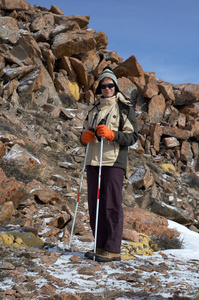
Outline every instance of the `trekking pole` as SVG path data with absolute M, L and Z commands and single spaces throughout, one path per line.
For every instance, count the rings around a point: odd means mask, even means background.
M 80 196 L 82 185 L 84 173 L 85 168 L 86 164 L 86 161 L 88 153 L 89 147 L 89 143 L 87 143 L 86 151 L 84 161 L 81 177 L 80 182 L 79 189 L 78 191 L 76 204 L 74 216 L 71 230 L 70 238 L 68 248 L 69 251 L 70 249 L 70 247 L 72 239 L 73 232 L 76 218 L 77 211 L 79 202 Z
M 97 230 L 98 224 L 99 208 L 99 203 L 100 193 L 101 177 L 102 161 L 103 145 L 103 137 L 101 137 L 101 141 L 100 154 L 99 171 L 98 180 L 98 186 L 97 197 L 96 212 L 95 229 L 94 246 L 94 251 L 93 260 L 95 261 L 96 248 L 97 240 Z

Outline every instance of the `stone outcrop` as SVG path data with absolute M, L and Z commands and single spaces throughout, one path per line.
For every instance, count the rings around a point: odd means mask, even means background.
M 110 65 L 118 77 L 121 90 L 132 99 L 137 111 L 141 112 L 138 117 L 139 130 L 143 153 L 154 155 L 167 155 L 179 170 L 194 169 L 197 163 L 198 155 L 197 143 L 199 134 L 198 117 L 199 112 L 198 85 L 189 83 L 176 85 L 156 79 L 154 72 L 144 72 L 141 66 L 133 55 L 125 61 L 118 57 L 116 51 L 107 51 L 108 37 L 102 32 L 96 32 L 89 28 L 89 17 L 76 15 L 69 17 L 63 16 L 59 9 L 54 7 L 50 10 L 42 10 L 38 7 L 33 8 L 24 1 L 17 1 L 15 6 L 9 1 L 3 1 L 1 5 L 3 13 L 0 19 L 2 31 L 0 37 L 2 44 L 0 49 L 1 55 L 2 97 L 15 106 L 19 104 L 26 108 L 41 106 L 48 102 L 57 105 L 62 105 L 61 93 L 66 93 L 71 97 L 87 103 L 92 102 L 99 73 L 105 65 Z M 184 140 L 189 140 L 189 144 L 195 143 L 184 156 Z M 151 133 L 154 123 L 158 123 L 161 128 L 158 132 Z M 175 144 L 166 144 L 167 139 L 174 137 L 178 140 Z M 41 29 L 45 38 L 38 39 Z M 192 158 L 192 165 L 187 157 L 191 154 Z M 11 16 L 15 7 L 16 17 Z M 12 46 L 12 50 L 7 46 L 8 41 Z M 23 14 L 23 21 L 20 20 Z M 73 86 L 78 83 L 78 87 Z
M 139 208 L 133 208 L 131 209 L 129 208 L 124 210 L 124 224 L 126 229 L 132 229 L 138 232 L 147 234 L 149 236 L 159 236 L 164 235 L 168 238 L 171 238 L 179 236 L 179 233 L 174 230 L 170 229 L 168 229 L 168 223 L 167 219 L 161 216 L 156 216 L 158 215 L 143 210 Z M 132 240 L 129 238 L 127 238 L 127 240 Z
M 89 27 L 89 16 L 64 16 L 63 12 L 56 6 L 52 6 L 50 10 L 37 5 L 33 7 L 25 1 L 15 1 L 15 5 L 10 1 L 1 1 L 0 58 L 0 71 L 2 80 L 0 84 L 1 108 L 1 120 L 0 155 L 2 162 L 2 169 L 10 176 L 12 172 L 15 177 L 9 176 L 1 183 L 3 193 L 1 203 L 12 201 L 16 209 L 20 202 L 14 200 L 20 192 L 22 202 L 26 197 L 35 198 L 44 203 L 57 202 L 61 204 L 64 198 L 49 188 L 47 183 L 53 179 L 53 185 L 57 184 L 54 174 L 61 170 L 75 170 L 69 163 L 57 162 L 55 152 L 67 155 L 69 162 L 74 165 L 82 162 L 84 155 L 84 150 L 79 143 L 79 137 L 88 104 L 93 103 L 98 78 L 103 68 L 107 65 L 111 66 L 118 79 L 120 89 L 132 102 L 135 107 L 139 131 L 139 140 L 129 153 L 128 183 L 124 193 L 125 202 L 132 205 L 180 222 L 187 225 L 191 224 L 197 227 L 197 191 L 191 202 L 185 195 L 185 191 L 178 191 L 178 174 L 195 172 L 197 178 L 199 148 L 198 144 L 199 128 L 198 122 L 199 112 L 198 85 L 189 83 L 176 85 L 157 79 L 154 72 L 145 72 L 133 54 L 126 61 L 119 57 L 116 51 L 107 50 L 108 38 L 104 32 L 97 32 Z M 168 171 L 165 179 L 164 170 L 155 165 L 155 160 L 169 163 L 174 167 L 175 172 Z M 15 192 L 10 192 L 8 197 L 5 191 L 11 183 Z M 133 161 L 142 156 L 142 162 L 135 167 Z M 69 175 L 67 172 L 62 182 L 66 182 Z M 76 109 L 75 115 L 67 109 Z M 69 205 L 66 210 L 72 216 Z M 10 127 L 10 132 L 6 130 L 6 126 Z M 151 164 L 146 158 L 151 157 Z M 29 186 L 34 186 L 31 193 Z M 134 193 L 139 194 L 134 198 Z M 68 195 L 72 195 L 68 189 Z M 179 203 L 175 200 L 180 198 Z M 8 172 L 8 168 L 13 171 Z M 165 204 L 167 209 L 163 209 Z
M 150 255 L 151 251 L 141 240 L 148 242 L 148 236 L 164 236 L 171 240 L 179 236 L 178 232 L 169 228 L 167 219 L 174 220 L 198 232 L 199 228 L 199 176 L 199 85 L 187 83 L 177 85 L 157 79 L 154 72 L 145 72 L 133 54 L 125 61 L 114 51 L 107 50 L 108 38 L 105 32 L 97 32 L 89 27 L 89 16 L 65 16 L 61 10 L 53 4 L 49 10 L 38 5 L 32 6 L 24 0 L 1 0 L 0 5 L 0 143 L 0 223 L 4 226 L 19 226 L 21 231 L 31 232 L 45 240 L 45 245 L 58 245 L 61 241 L 67 248 L 70 233 L 85 152 L 79 140 L 84 120 L 86 116 L 89 104 L 93 103 L 99 76 L 105 66 L 110 65 L 118 78 L 119 88 L 131 101 L 135 108 L 139 131 L 139 138 L 137 143 L 129 149 L 128 169 L 124 183 L 123 195 L 124 203 L 124 229 L 123 236 L 128 254 Z M 90 230 L 86 194 L 86 179 L 84 178 L 79 210 L 77 216 L 74 234 L 82 243 L 94 241 Z M 56 295 L 51 292 L 52 286 L 45 284 L 39 294 L 53 295 L 52 299 L 59 297 L 79 297 L 62 292 Z M 27 292 L 19 288 L 7 290 L 6 295 L 18 298 Z M 46 257 L 42 252 L 42 259 L 49 267 L 49 256 L 52 262 L 57 261 L 57 256 L 51 253 Z M 80 264 L 81 260 L 74 256 L 70 260 Z M 3 268 L 12 268 L 14 266 L 3 264 Z M 34 254 L 28 252 L 28 257 L 34 258 Z M 89 270 L 78 270 L 86 274 Z M 72 249 L 78 251 L 74 244 Z M 121 274 L 118 279 L 124 280 Z M 125 280 L 133 280 L 127 276 Z M 130 247 L 127 241 L 131 241 Z M 38 295 L 36 290 L 34 297 Z

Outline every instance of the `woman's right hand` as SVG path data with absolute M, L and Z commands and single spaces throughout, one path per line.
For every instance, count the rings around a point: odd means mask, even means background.
M 81 136 L 81 141 L 84 145 L 85 144 L 93 142 L 95 135 L 95 133 L 89 130 L 86 130 Z

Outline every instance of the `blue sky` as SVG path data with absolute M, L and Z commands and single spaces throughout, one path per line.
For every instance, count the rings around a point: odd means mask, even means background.
M 55 5 L 61 9 L 66 16 L 76 15 L 90 15 L 89 27 L 97 31 L 104 31 L 108 38 L 108 43 L 107 49 L 116 51 L 124 60 L 134 54 L 141 65 L 144 71 L 156 72 L 156 77 L 174 84 L 189 83 L 199 84 L 199 0 L 125 0 L 121 1 L 111 0 L 107 1 L 103 0 L 98 1 L 90 0 L 77 0 L 73 1 L 59 0 L 26 0 L 32 5 L 37 4 L 50 9 L 51 5 Z

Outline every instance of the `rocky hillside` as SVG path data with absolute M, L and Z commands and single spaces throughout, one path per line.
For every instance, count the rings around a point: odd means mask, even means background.
M 154 72 L 145 72 L 133 54 L 125 61 L 114 51 L 107 50 L 108 38 L 104 32 L 97 32 L 89 27 L 89 16 L 65 16 L 61 10 L 53 4 L 50 9 L 37 5 L 33 7 L 24 0 L 1 0 L 0 5 L 0 132 L 0 219 L 2 232 L 15 228 L 21 232 L 32 232 L 41 238 L 47 244 L 57 245 L 59 241 L 64 242 L 67 249 L 85 152 L 79 141 L 80 135 L 89 104 L 93 103 L 98 77 L 105 66 L 110 65 L 118 79 L 120 89 L 131 100 L 135 107 L 139 131 L 139 142 L 129 149 L 129 159 L 127 176 L 124 183 L 124 227 L 123 240 L 139 242 L 141 233 L 153 237 L 163 236 L 171 240 L 179 236 L 178 232 L 168 228 L 168 219 L 181 223 L 194 231 L 199 232 L 199 116 L 199 85 L 189 83 L 176 85 L 157 79 Z M 86 198 L 86 179 L 84 179 L 80 205 L 75 228 L 75 235 L 83 242 L 93 242 L 89 226 Z M 73 249 L 78 250 L 74 242 Z

